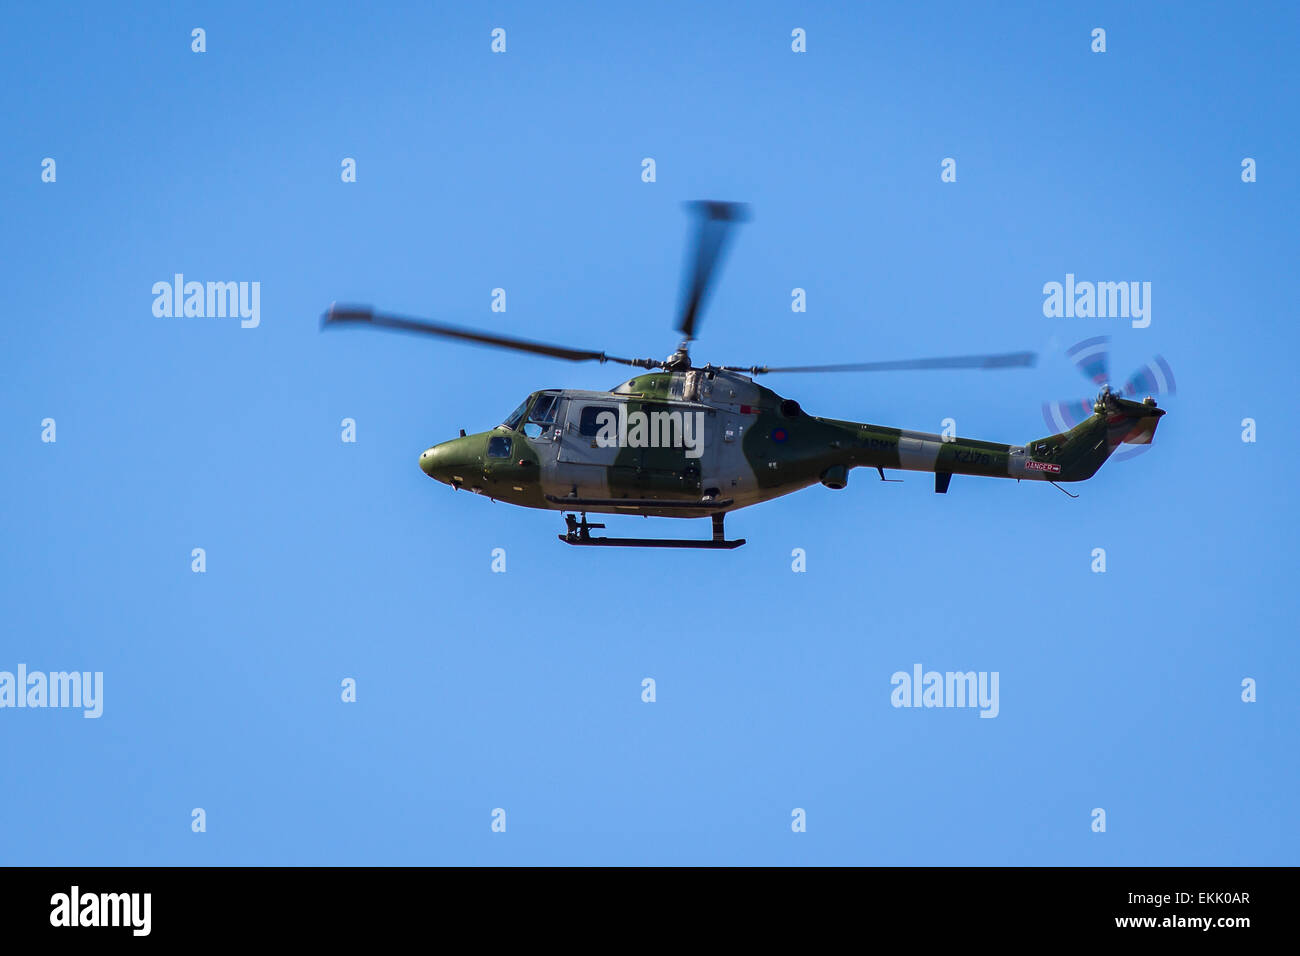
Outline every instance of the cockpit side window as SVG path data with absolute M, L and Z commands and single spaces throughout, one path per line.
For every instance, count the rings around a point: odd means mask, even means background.
M 544 425 L 554 422 L 556 412 L 557 398 L 555 394 L 544 393 L 538 396 L 528 417 L 529 421 Z
M 582 409 L 579 425 L 579 435 L 586 437 L 596 436 L 603 425 L 617 416 L 617 410 L 610 406 L 588 405 Z M 601 418 L 606 414 L 610 415 L 609 419 Z

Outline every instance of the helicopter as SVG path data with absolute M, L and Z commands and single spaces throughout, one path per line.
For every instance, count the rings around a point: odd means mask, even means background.
M 818 484 L 837 490 L 845 488 L 851 468 L 872 467 L 887 482 L 885 469 L 934 472 L 936 493 L 947 494 L 953 474 L 1057 482 L 1088 480 L 1121 444 L 1149 444 L 1163 411 L 1150 396 L 1137 402 L 1102 387 L 1087 418 L 1067 430 L 1018 446 L 808 415 L 797 402 L 753 381 L 765 374 L 947 369 L 1002 369 L 1032 366 L 1037 357 L 1031 352 L 808 366 L 695 366 L 690 353 L 706 298 L 735 226 L 749 217 L 745 204 L 699 200 L 686 205 L 695 217 L 694 253 L 675 329 L 683 336 L 675 351 L 664 359 L 619 357 L 376 311 L 370 307 L 333 304 L 321 319 L 323 327 L 358 325 L 434 336 L 576 362 L 614 363 L 645 370 L 608 391 L 550 388 L 530 393 L 503 422 L 490 430 L 437 443 L 420 453 L 419 466 L 426 475 L 452 487 L 516 505 L 562 512 L 566 529 L 558 540 L 574 546 L 734 549 L 746 540 L 725 538 L 726 514 Z M 588 514 L 712 519 L 711 538 L 674 539 L 592 536 L 606 525 L 588 521 Z

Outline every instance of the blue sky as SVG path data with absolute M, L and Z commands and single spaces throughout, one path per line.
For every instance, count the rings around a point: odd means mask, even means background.
M 27 7 L 7 13 L 0 104 L 8 134 L 0 154 L 8 307 L 0 363 L 2 669 L 103 671 L 105 713 L 0 709 L 0 861 L 12 864 L 1297 864 L 1295 445 L 1292 432 L 1299 15 L 1292 6 L 879 4 L 413 5 L 376 12 L 329 3 L 267 10 L 259 4 Z M 945 497 L 921 474 L 892 485 L 856 470 L 844 492 L 819 487 L 733 515 L 727 529 L 750 543 L 729 554 L 582 550 L 555 541 L 561 518 L 451 492 L 415 466 L 427 444 L 495 424 L 534 388 L 615 386 L 619 371 L 354 330 L 320 335 L 318 315 L 334 299 L 628 355 L 667 355 L 687 234 L 684 199 L 740 199 L 753 204 L 712 295 L 693 354 L 699 362 L 797 364 L 1036 349 L 1034 370 L 776 377 L 764 381 L 814 414 L 935 431 L 951 416 L 962 435 L 1016 443 L 1046 434 L 1039 404 L 1092 391 L 1061 354 L 1080 338 L 1112 334 L 1115 379 L 1162 353 L 1179 380 L 1152 450 L 1072 489 L 958 477 Z M 914 666 L 1000 673 L 1000 714 L 890 707 L 890 675 Z M 261 282 L 261 323 L 154 317 L 151 286 L 179 271 L 193 279 Z M 1043 317 L 1043 283 L 1078 278 L 1152 282 L 1152 323 Z M 704 532 L 625 518 L 612 533 Z M 808 312 L 790 312 L 791 288 L 807 289 Z M 942 158 L 957 159 L 957 183 L 940 183 Z M 489 52 L 492 28 L 507 30 L 507 53 Z M 342 158 L 357 159 L 358 182 L 340 182 Z M 191 28 L 206 29 L 207 53 L 190 52 Z M 1092 28 L 1107 29 L 1107 52 L 1090 52 Z M 1241 182 L 1242 158 L 1257 160 L 1258 182 Z M 343 417 L 356 419 L 357 443 L 339 440 Z M 790 52 L 793 28 L 807 30 L 807 53 Z M 494 287 L 507 289 L 507 312 L 489 310 Z M 506 549 L 507 573 L 491 573 L 492 549 Z M 1242 679 L 1257 680 L 1258 702 L 1241 702 Z M 1095 547 L 1107 549 L 1107 573 L 1090 571 Z M 345 677 L 357 680 L 357 703 L 340 702 Z M 57 182 L 41 182 L 42 158 L 56 159 Z M 642 158 L 656 159 L 657 182 L 641 182 Z M 807 811 L 807 833 L 790 831 L 794 807 Z M 42 419 L 56 419 L 57 442 L 41 442 Z

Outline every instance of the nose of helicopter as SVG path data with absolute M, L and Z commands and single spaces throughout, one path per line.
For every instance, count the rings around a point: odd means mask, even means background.
M 453 439 L 427 448 L 419 457 L 419 465 L 422 471 L 430 477 L 448 484 L 458 484 L 465 472 L 469 459 L 466 448 L 461 439 Z
M 419 459 L 419 465 L 422 471 L 428 476 L 432 477 L 437 459 L 437 446 L 432 446 L 420 454 Z

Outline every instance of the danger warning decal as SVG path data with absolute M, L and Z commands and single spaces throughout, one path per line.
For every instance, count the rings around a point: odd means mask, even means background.
M 1060 473 L 1061 469 L 1060 465 L 1032 460 L 1026 460 L 1025 464 L 1026 470 L 1038 471 L 1050 473 Z

